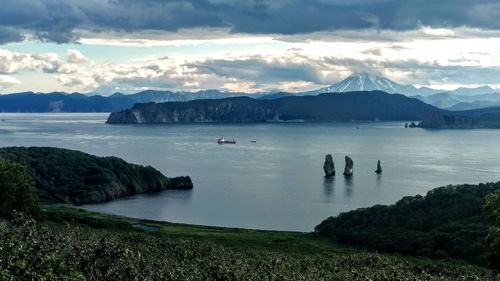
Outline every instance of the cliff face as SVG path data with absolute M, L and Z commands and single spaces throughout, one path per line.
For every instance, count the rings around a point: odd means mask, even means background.
M 123 123 L 163 123 L 186 122 L 255 122 L 280 121 L 280 113 L 276 110 L 254 99 L 243 97 L 245 98 L 234 98 L 218 100 L 204 100 L 188 102 L 178 102 L 154 104 L 156 103 L 136 104 L 131 109 L 118 112 L 112 112 L 106 123 L 112 123 L 116 124 Z
M 494 115 L 490 114 L 485 114 L 474 116 L 452 115 L 451 113 L 445 114 L 435 112 L 428 115 L 423 118 L 422 122 L 419 123 L 418 127 L 424 128 L 439 129 L 466 129 L 489 128 L 498 128 L 500 124 L 500 119 Z
M 317 96 L 299 96 L 287 97 L 275 100 L 257 100 L 246 97 L 242 97 L 214 100 L 199 100 L 187 102 L 151 103 L 135 104 L 131 109 L 112 113 L 107 120 L 109 124 L 132 123 L 164 123 L 187 122 L 275 122 L 299 120 L 308 121 L 348 121 L 357 120 L 361 121 L 421 119 L 426 114 L 433 111 L 440 110 L 418 100 L 395 94 L 389 94 L 378 91 L 370 92 L 357 92 L 337 94 L 324 94 Z
M 123 110 L 125 111 L 113 112 L 108 118 L 107 123 L 112 123 L 116 124 L 125 123 L 123 124 L 130 123 L 138 123 L 138 121 L 134 114 L 133 114 L 131 110 Z

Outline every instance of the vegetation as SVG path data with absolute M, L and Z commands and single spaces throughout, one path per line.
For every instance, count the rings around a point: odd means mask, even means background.
M 63 204 L 43 204 L 40 210 L 28 171 L 20 165 L 0 161 L 0 207 L 4 218 L 0 220 L 0 280 L 499 280 L 499 276 L 491 270 L 457 260 L 434 260 L 399 255 L 371 253 L 364 250 L 339 244 L 335 240 L 313 233 L 266 231 L 197 226 L 133 219 L 90 212 Z M 432 191 L 424 198 L 406 198 L 396 204 L 402 210 L 402 216 L 419 213 L 425 217 L 427 213 L 418 209 L 435 209 L 438 203 L 419 204 L 413 203 L 439 200 L 445 207 L 440 212 L 435 210 L 428 214 L 444 216 L 443 221 L 450 221 L 463 217 L 472 225 L 482 220 L 472 215 L 483 209 L 482 205 L 485 195 L 500 188 L 497 183 L 478 186 L 467 186 L 440 188 Z M 498 225 L 498 193 L 489 197 L 485 209 L 494 225 L 487 242 L 495 249 L 498 242 L 495 229 Z M 444 223 L 430 223 L 427 218 L 416 228 L 431 229 Z M 466 203 L 461 210 L 449 206 Z M 152 231 L 141 230 L 138 226 L 149 226 Z M 62 153 L 72 161 L 74 155 Z M 55 165 L 47 159 L 50 168 L 63 164 Z M 35 150 L 34 156 L 46 150 Z M 397 225 L 398 220 L 392 220 L 391 225 Z M 405 212 L 405 207 L 416 211 Z M 375 239 L 381 233 L 373 232 Z M 476 204 L 480 204 L 480 210 L 476 210 Z M 408 225 L 419 225 L 418 221 Z M 389 212 L 382 219 L 390 217 Z M 468 223 L 464 229 L 469 232 Z
M 489 254 L 490 262 L 493 268 L 500 269 L 500 190 L 488 196 L 485 207 L 488 219 L 491 224 L 487 238 L 487 242 L 489 247 Z
M 43 280 L 256 280 L 498 280 L 491 271 L 479 267 L 451 261 L 433 261 L 426 259 L 377 254 L 338 246 L 323 239 L 317 239 L 309 234 L 273 232 L 202 227 L 146 222 L 160 227 L 160 231 L 150 232 L 135 230 L 131 227 L 135 220 L 85 212 L 60 206 L 43 206 L 48 219 L 37 222 L 24 216 L 16 217 L 12 222 L 0 221 L 0 279 Z M 297 245 L 288 248 L 279 245 L 291 241 Z M 51 220 L 60 214 L 65 214 L 64 219 Z M 91 220 L 100 227 L 90 226 Z M 70 216 L 75 220 L 69 223 Z
M 190 177 L 168 178 L 155 169 L 149 166 L 145 167 L 128 163 L 118 157 L 99 157 L 76 151 L 58 148 L 42 147 L 9 147 L 0 149 L 0 156 L 9 161 L 25 166 L 28 172 L 35 181 L 36 192 L 41 200 L 45 202 L 52 202 L 76 204 L 92 203 L 106 201 L 122 196 L 145 192 L 179 188 L 192 188 Z
M 328 218 L 316 227 L 316 231 L 323 236 L 334 237 L 343 242 L 364 247 L 371 250 L 376 250 L 381 252 L 423 256 L 434 258 L 444 258 L 449 257 L 461 259 L 483 265 L 487 265 L 487 248 L 486 239 L 488 228 L 486 217 L 484 213 L 484 206 L 486 195 L 500 189 L 500 182 L 475 185 L 448 186 L 434 189 L 428 192 L 425 198 L 419 195 L 411 197 L 405 197 L 394 205 L 388 206 L 377 205 L 370 208 L 359 209 Z
M 33 216 L 37 216 L 39 212 L 39 204 L 38 199 L 34 191 L 33 181 L 27 172 L 25 168 L 19 165 L 8 163 L 0 158 L 0 217 L 7 218 L 11 218 L 15 212 L 22 212 L 30 214 Z

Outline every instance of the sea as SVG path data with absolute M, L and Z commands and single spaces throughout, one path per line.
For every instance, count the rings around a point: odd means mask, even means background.
M 378 204 L 393 204 L 405 196 L 424 195 L 433 188 L 453 184 L 500 181 L 500 129 L 449 130 L 405 129 L 404 122 L 350 123 L 280 123 L 236 124 L 221 123 L 199 124 L 129 125 L 105 125 L 107 113 L 47 113 L 41 114 L 1 113 L 0 130 L 0 146 L 46 146 L 68 148 L 100 156 L 116 156 L 132 163 L 152 166 L 170 177 L 190 175 L 194 185 L 193 191 L 167 191 L 136 195 L 104 203 L 81 206 L 88 210 L 131 217 L 180 223 L 241 228 L 309 232 L 324 219 L 353 209 L 369 207 Z M 337 172 L 336 177 L 324 178 L 323 166 L 326 154 L 332 154 Z M 354 175 L 348 179 L 342 175 L 346 154 L 354 160 Z M 236 144 L 217 144 L 219 137 L 236 141 Z M 379 159 L 384 173 L 378 175 L 374 172 Z

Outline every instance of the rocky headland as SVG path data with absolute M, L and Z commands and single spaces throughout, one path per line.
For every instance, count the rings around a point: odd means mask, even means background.
M 407 120 L 421 120 L 427 114 L 438 109 L 419 100 L 396 94 L 390 94 L 380 91 L 321 94 L 317 96 L 294 96 L 271 100 L 258 100 L 247 97 L 241 97 L 213 100 L 198 100 L 185 102 L 148 103 L 136 104 L 130 109 L 111 113 L 107 120 L 108 124 L 176 123 L 205 122 L 290 122 L 298 120 L 311 122 L 330 121 L 384 121 Z

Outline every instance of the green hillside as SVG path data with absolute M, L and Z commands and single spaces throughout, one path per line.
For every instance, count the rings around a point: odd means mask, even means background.
M 35 182 L 36 191 L 40 199 L 45 202 L 77 204 L 94 203 L 112 200 L 114 198 L 146 192 L 157 191 L 168 189 L 189 189 L 193 187 L 190 177 L 167 178 L 151 166 L 146 167 L 128 163 L 118 157 L 99 157 L 77 151 L 58 148 L 44 147 L 9 147 L 0 149 L 0 158 L 25 166 Z

